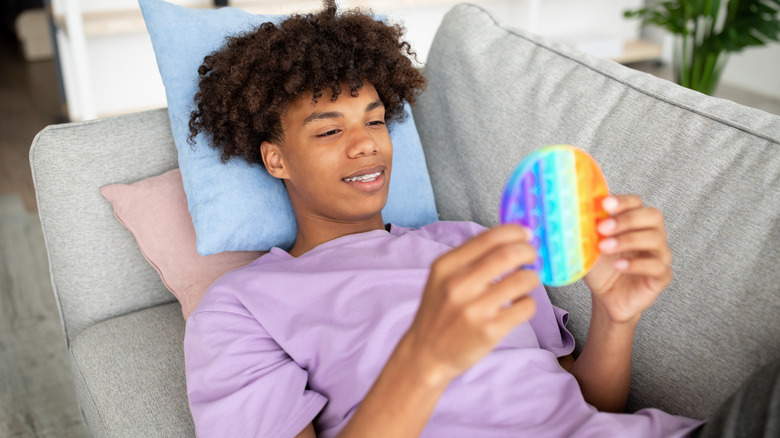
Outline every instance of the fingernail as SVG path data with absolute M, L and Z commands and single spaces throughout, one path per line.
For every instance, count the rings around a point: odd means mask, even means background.
M 608 212 L 611 212 L 618 208 L 618 201 L 615 197 L 609 196 L 602 201 L 602 205 L 604 209 Z
M 628 268 L 629 264 L 628 260 L 622 259 L 615 261 L 615 265 L 616 269 L 621 270 L 625 270 Z
M 611 239 L 606 239 L 600 242 L 599 244 L 599 248 L 604 251 L 614 249 L 617 245 L 617 240 L 613 238 L 609 238 Z
M 613 219 L 606 219 L 598 224 L 598 231 L 602 234 L 606 234 L 612 231 L 616 228 L 616 221 Z

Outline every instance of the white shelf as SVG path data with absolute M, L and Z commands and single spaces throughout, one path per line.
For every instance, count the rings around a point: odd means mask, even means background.
M 662 48 L 661 46 L 645 40 L 638 39 L 638 40 L 629 41 L 625 43 L 622 54 L 616 57 L 612 57 L 611 59 L 622 64 L 626 64 L 644 61 L 655 60 L 661 59 L 662 55 Z
M 146 28 L 140 8 L 130 10 L 124 10 L 85 12 L 81 14 L 85 37 L 91 37 L 141 33 L 146 32 Z M 230 5 L 254 14 L 287 14 L 304 10 L 316 9 L 320 3 L 309 0 L 277 2 L 267 1 L 234 1 Z M 64 14 L 59 14 L 54 17 L 55 24 L 65 32 L 69 33 L 67 21 Z M 215 9 L 211 6 L 196 7 L 196 9 Z

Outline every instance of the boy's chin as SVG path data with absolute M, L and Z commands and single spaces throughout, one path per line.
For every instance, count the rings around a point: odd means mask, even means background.
M 352 222 L 369 222 L 373 221 L 382 222 L 382 211 L 386 205 L 386 201 L 380 204 L 382 205 L 375 206 L 372 208 L 367 209 L 362 212 L 352 215 L 349 220 Z

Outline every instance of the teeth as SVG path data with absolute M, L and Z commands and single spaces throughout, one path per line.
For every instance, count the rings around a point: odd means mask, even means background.
M 344 181 L 349 182 L 366 181 L 370 180 L 372 181 L 378 177 L 381 173 L 382 172 L 377 172 L 375 173 L 359 176 L 349 178 L 345 178 Z

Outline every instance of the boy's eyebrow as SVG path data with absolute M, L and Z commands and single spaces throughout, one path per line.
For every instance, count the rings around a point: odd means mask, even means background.
M 308 116 L 303 122 L 304 126 L 309 123 L 317 120 L 343 117 L 343 113 L 334 111 L 328 112 L 315 112 Z
M 384 105 L 380 98 L 368 105 L 367 106 L 365 111 L 368 112 L 381 107 L 384 107 Z
M 343 113 L 335 111 L 331 111 L 327 112 L 315 112 L 310 115 L 303 121 L 303 126 L 311 122 L 318 120 L 343 117 L 344 115 Z M 365 112 L 369 112 L 373 110 L 384 106 L 383 102 L 379 99 L 367 105 Z

